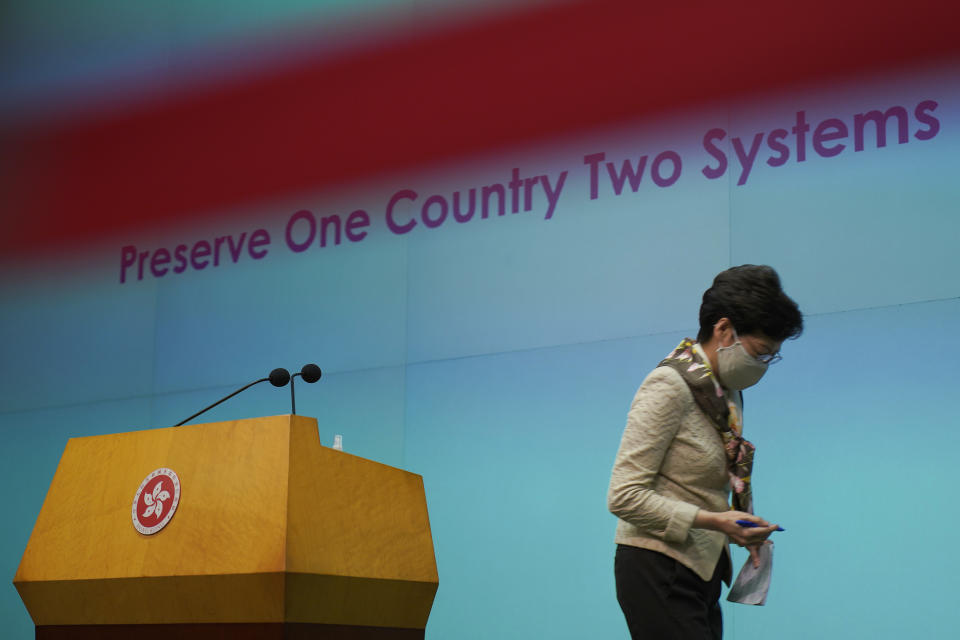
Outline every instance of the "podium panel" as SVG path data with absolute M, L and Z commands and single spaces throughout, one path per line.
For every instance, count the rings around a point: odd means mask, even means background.
M 301 637 L 353 637 L 346 632 L 392 637 L 406 629 L 422 636 L 439 585 L 421 476 L 321 446 L 314 419 L 301 416 L 277 416 L 71 439 L 68 443 L 13 582 L 38 628 L 38 636 L 100 630 L 99 638 L 132 624 L 145 633 L 148 626 L 160 625 L 164 630 L 196 628 L 210 634 L 223 625 L 254 625 L 264 633 L 311 634 Z M 175 471 L 178 500 L 172 498 L 172 484 L 153 487 L 161 505 L 133 501 L 143 483 L 161 468 Z M 134 528 L 134 511 L 149 504 L 168 517 L 174 501 L 176 508 L 166 525 L 148 536 Z

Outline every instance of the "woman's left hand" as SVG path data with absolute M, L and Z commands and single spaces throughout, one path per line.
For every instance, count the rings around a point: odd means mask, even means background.
M 748 551 L 754 567 L 756 569 L 760 567 L 760 557 L 759 553 L 760 549 L 763 544 L 767 544 L 767 541 L 764 541 L 757 544 L 752 544 L 745 547 Z

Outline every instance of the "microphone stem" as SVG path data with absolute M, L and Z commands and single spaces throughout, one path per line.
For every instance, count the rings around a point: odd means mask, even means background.
M 296 415 L 295 402 L 294 383 L 294 379 L 298 374 L 294 373 L 290 379 L 291 399 L 292 415 Z
M 261 382 L 268 381 L 270 378 L 263 378 L 250 383 L 198 412 L 173 426 L 178 427 L 218 405 L 250 387 Z

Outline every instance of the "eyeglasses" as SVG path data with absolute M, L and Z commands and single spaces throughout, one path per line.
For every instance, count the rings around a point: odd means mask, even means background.
M 771 354 L 762 354 L 754 357 L 759 361 L 767 365 L 773 364 L 783 359 L 779 352 Z
M 773 353 L 767 353 L 754 356 L 753 357 L 760 362 L 768 366 L 782 360 L 782 357 L 779 352 Z M 736 342 L 740 342 L 742 345 L 742 341 L 735 328 L 733 330 L 734 337 Z

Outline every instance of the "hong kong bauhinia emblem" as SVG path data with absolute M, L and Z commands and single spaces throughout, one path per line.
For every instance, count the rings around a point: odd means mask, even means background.
M 177 474 L 169 468 L 159 468 L 149 474 L 140 485 L 134 498 L 131 512 L 133 525 L 141 534 L 150 535 L 159 531 L 167 525 L 173 516 L 179 503 L 181 487 Z

